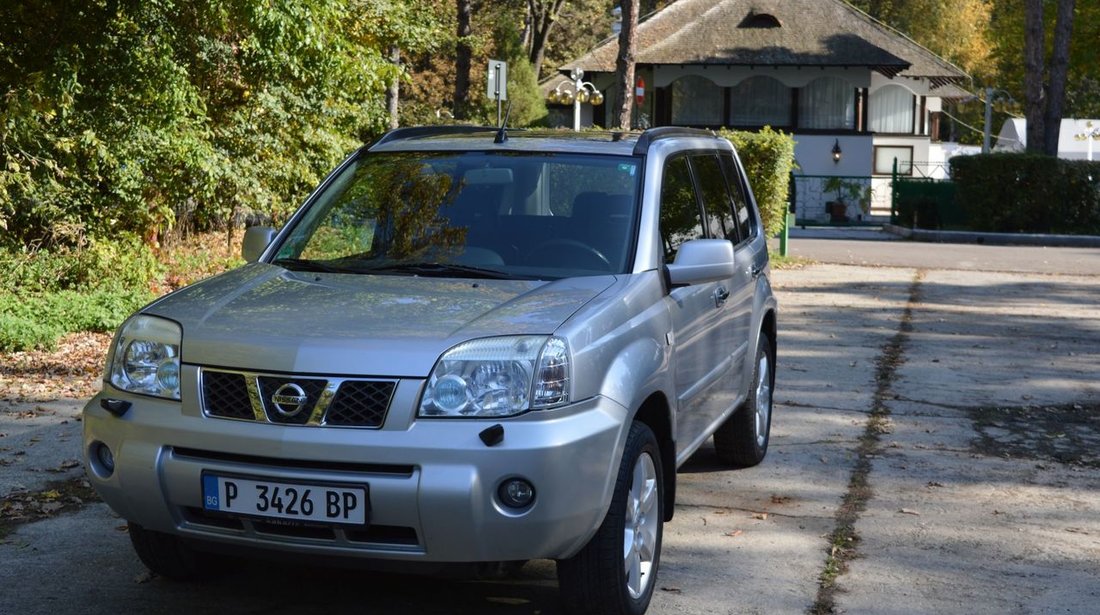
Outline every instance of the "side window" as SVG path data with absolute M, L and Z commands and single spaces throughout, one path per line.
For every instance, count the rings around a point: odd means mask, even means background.
M 734 218 L 734 211 L 726 185 L 726 181 L 717 156 L 713 154 L 705 154 L 692 157 L 692 163 L 702 199 L 709 229 L 708 238 L 726 239 L 738 244 L 738 226 Z
M 721 157 L 722 164 L 728 183 L 730 194 L 733 200 L 736 223 L 739 229 L 739 233 L 742 240 L 752 237 L 755 233 L 758 223 L 753 213 L 744 190 L 741 177 L 733 157 L 724 153 Z
M 662 179 L 660 213 L 660 234 L 664 248 L 665 262 L 672 262 L 679 246 L 685 241 L 704 237 L 702 220 L 686 157 L 679 157 L 666 162 Z

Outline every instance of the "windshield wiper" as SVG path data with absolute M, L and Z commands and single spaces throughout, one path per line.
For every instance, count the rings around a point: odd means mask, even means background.
M 373 273 L 405 273 L 429 277 L 456 277 L 494 279 L 514 279 L 512 275 L 498 270 L 451 263 L 429 262 L 421 262 L 417 263 L 392 263 L 360 268 L 355 270 Z
M 340 273 L 351 273 L 352 271 L 346 268 L 337 267 L 318 261 L 294 258 L 278 258 L 270 263 L 292 271 L 306 271 L 317 272 Z

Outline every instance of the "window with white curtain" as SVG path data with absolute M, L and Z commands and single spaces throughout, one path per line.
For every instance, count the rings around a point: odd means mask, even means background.
M 915 106 L 913 93 L 902 86 L 891 84 L 878 89 L 870 94 L 869 105 L 869 129 L 874 132 L 914 134 L 914 112 Z
M 844 79 L 833 77 L 821 77 L 811 82 L 801 89 L 799 97 L 799 127 L 811 129 L 855 129 L 855 87 Z
M 733 126 L 789 126 L 791 122 L 791 89 L 778 80 L 767 76 L 756 76 L 744 80 L 733 88 L 731 95 L 731 109 L 727 124 Z
M 723 124 L 724 102 L 724 90 L 709 79 L 699 76 L 689 75 L 675 80 L 671 85 L 671 121 L 673 125 L 690 126 L 719 126 Z

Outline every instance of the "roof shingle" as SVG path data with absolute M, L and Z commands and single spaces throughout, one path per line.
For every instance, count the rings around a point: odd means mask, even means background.
M 664 65 L 707 64 L 711 65 L 776 66 L 869 67 L 890 77 L 901 76 L 930 79 L 934 85 L 966 82 L 969 78 L 965 72 L 905 36 L 840 0 L 679 0 L 645 18 L 638 26 L 637 64 Z M 563 66 L 564 71 L 578 66 L 588 72 L 614 72 L 618 46 L 618 37 L 611 37 L 583 56 Z M 773 16 L 781 27 L 774 27 L 772 20 L 762 16 Z

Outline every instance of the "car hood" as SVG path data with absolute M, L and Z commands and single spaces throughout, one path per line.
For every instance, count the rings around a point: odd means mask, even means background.
M 177 291 L 146 308 L 145 312 L 178 321 L 183 330 L 181 357 L 184 363 L 262 371 L 398 377 L 427 377 L 441 353 L 460 342 L 474 338 L 513 334 L 551 334 L 578 309 L 614 283 L 614 276 L 583 277 L 552 281 L 463 279 L 294 272 L 258 262 Z

